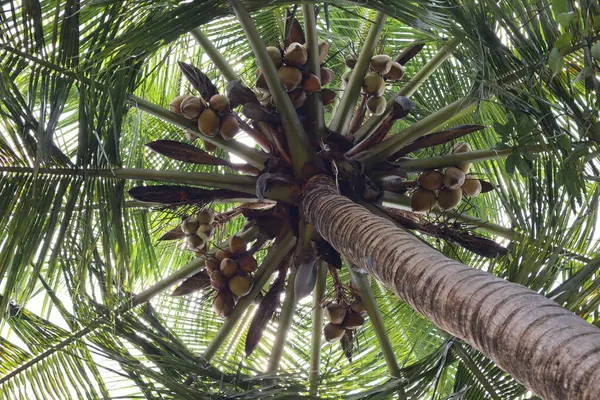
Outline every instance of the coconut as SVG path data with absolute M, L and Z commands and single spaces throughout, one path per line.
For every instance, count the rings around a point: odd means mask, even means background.
M 184 136 L 188 141 L 193 142 L 197 140 L 198 138 L 190 129 L 186 129 L 184 132 Z
M 203 248 L 205 244 L 204 240 L 199 236 L 195 234 L 191 235 L 186 236 L 186 241 L 187 247 L 191 250 L 199 250 Z
M 367 310 L 365 306 L 362 301 L 358 300 L 357 300 L 353 302 L 350 308 L 352 312 L 359 313 L 357 314 L 363 315 L 367 314 Z
M 466 152 L 471 151 L 471 147 L 468 143 L 464 142 L 458 142 L 454 144 L 452 151 L 453 154 L 463 153 Z
M 313 74 L 307 74 L 303 84 L 303 88 L 308 92 L 313 93 L 317 92 L 321 90 L 321 83 L 320 78 Z
M 214 95 L 210 98 L 209 103 L 210 107 L 217 112 L 226 113 L 230 111 L 230 102 L 227 96 L 223 94 L 217 94 L 215 95 Z
M 204 239 L 208 241 L 208 240 L 212 239 L 212 238 L 214 234 L 214 227 L 210 224 L 200 224 L 197 230 L 198 235 Z
M 461 187 L 465 181 L 465 173 L 460 169 L 456 167 L 450 167 L 446 169 L 444 174 L 443 181 L 446 188 L 453 190 Z
M 333 81 L 335 74 L 333 70 L 329 68 L 323 67 L 320 70 L 320 75 L 321 85 L 326 85 Z
M 180 106 L 181 110 L 181 114 L 185 117 L 192 120 L 197 118 L 204 109 L 204 105 L 201 100 L 197 97 L 193 96 L 189 96 L 182 101 Z
M 283 58 L 286 63 L 291 66 L 302 66 L 307 62 L 308 58 L 308 53 L 306 48 L 300 44 L 296 42 L 289 45 L 286 49 Z
M 217 147 L 217 146 L 212 143 L 205 140 L 203 142 L 204 149 L 208 152 L 212 152 L 216 151 Z
M 221 123 L 219 131 L 222 137 L 226 140 L 230 140 L 234 138 L 240 130 L 240 126 L 237 117 L 233 114 L 228 114 L 221 118 Z
M 234 275 L 238 270 L 238 266 L 237 261 L 234 260 L 230 258 L 226 258 L 221 261 L 220 266 L 220 270 L 222 274 L 226 277 L 230 277 Z
M 352 70 L 348 70 L 350 71 L 346 71 L 342 76 L 342 81 L 346 84 L 348 84 L 350 78 L 352 73 Z
M 205 260 L 205 267 L 207 271 L 209 274 L 215 271 L 220 271 L 220 261 L 215 258 L 212 258 L 212 257 Z
M 346 308 L 339 304 L 332 303 L 326 306 L 324 310 L 324 314 L 329 321 L 334 324 L 341 324 L 344 319 L 346 315 Z
M 413 192 L 411 199 L 411 209 L 416 212 L 426 212 L 431 210 L 435 206 L 436 202 L 436 193 L 430 190 L 420 188 Z
M 281 81 L 288 91 L 292 91 L 294 89 L 299 86 L 302 80 L 302 73 L 299 69 L 292 66 L 285 66 L 285 65 L 278 69 L 278 74 Z
M 375 115 L 380 115 L 385 111 L 387 103 L 386 99 L 382 96 L 371 96 L 367 101 L 366 105 L 370 112 Z
M 357 62 L 357 60 L 355 57 L 351 56 L 347 58 L 346 57 L 345 63 L 348 68 L 353 69 L 355 66 Z
M 386 78 L 392 81 L 396 81 L 402 78 L 405 72 L 405 67 L 400 64 L 396 61 L 392 62 L 390 70 L 386 73 L 384 75 Z
M 209 208 L 204 208 L 206 209 L 202 209 L 197 215 L 196 218 L 199 222 L 201 224 L 212 224 L 214 221 L 214 214 L 213 210 Z
M 328 51 L 329 47 L 329 45 L 325 40 L 319 39 L 318 42 L 319 60 L 319 64 L 323 64 L 327 58 Z
M 227 283 L 228 279 L 218 270 L 214 270 L 210 275 L 211 286 L 215 289 L 217 290 L 221 290 L 227 287 Z
M 335 100 L 337 94 L 335 91 L 326 88 L 321 90 L 323 105 L 327 105 L 331 103 Z
M 228 285 L 229 288 L 232 293 L 237 296 L 240 297 L 246 296 L 251 290 L 254 282 L 252 278 L 247 275 L 239 274 L 235 275 L 229 280 Z
M 215 258 L 221 262 L 224 259 L 233 257 L 232 253 L 231 253 L 229 248 L 224 248 L 226 249 L 219 249 L 215 254 Z
M 231 253 L 235 256 L 239 256 L 245 253 L 247 249 L 247 244 L 246 240 L 239 236 L 230 236 L 229 245 L 229 246 Z
M 282 65 L 283 59 L 283 57 L 279 48 L 273 46 L 269 46 L 268 45 L 267 50 L 276 68 L 278 68 Z
M 343 337 L 345 333 L 345 328 L 338 324 L 329 323 L 327 324 L 326 324 L 323 330 L 324 334 L 325 340 L 330 343 L 333 342 L 338 341 Z
M 366 76 L 363 81 L 362 87 L 365 93 L 375 96 L 380 96 L 384 93 L 385 89 L 385 82 L 382 77 L 378 74 L 374 72 L 369 72 Z
M 197 219 L 192 217 L 188 217 L 183 222 L 182 220 L 181 229 L 185 235 L 186 234 L 190 235 L 195 234 L 198 229 L 199 225 L 200 225 Z
M 462 198 L 462 191 L 460 187 L 456 189 L 443 189 L 438 192 L 438 204 L 443 210 L 451 209 L 457 206 L 460 202 Z
M 343 325 L 345 329 L 349 329 L 352 330 L 357 328 L 363 325 L 364 323 L 364 319 L 359 313 L 355 312 L 351 312 L 347 313 L 345 318 L 342 324 Z
M 371 69 L 375 72 L 379 74 L 385 74 L 389 72 L 391 68 L 393 61 L 389 55 L 382 54 L 380 55 L 376 55 L 372 57 L 370 63 Z
M 246 255 L 241 256 L 238 260 L 239 269 L 244 272 L 249 273 L 250 273 L 254 272 L 257 268 L 257 262 L 255 258 L 251 255 L 250 254 L 246 254 Z
M 169 105 L 169 110 L 174 113 L 181 115 L 182 115 L 181 108 L 181 104 L 185 98 L 189 97 L 193 97 L 193 96 L 185 94 L 186 95 L 182 95 L 178 96 L 171 101 Z
M 466 177 L 462 187 L 462 192 L 464 196 L 469 197 L 475 197 L 480 194 L 482 190 L 482 186 L 480 180 L 476 178 L 469 174 Z
M 228 317 L 232 312 L 235 305 L 235 301 L 233 295 L 228 290 L 223 290 L 218 293 L 214 299 L 213 304 L 213 309 L 216 315 L 222 318 Z
M 442 188 L 444 184 L 444 176 L 441 172 L 434 170 L 427 170 L 422 173 L 419 177 L 418 182 L 421 187 L 428 190 L 438 190 Z
M 261 73 L 257 76 L 257 80 L 255 86 L 257 90 L 261 92 L 268 93 L 269 91 L 268 84 L 267 86 L 266 80 L 263 74 Z
M 301 88 L 296 88 L 296 89 L 288 93 L 288 95 L 292 103 L 295 108 L 300 108 L 305 102 L 307 98 L 307 94 L 305 90 Z
M 201 113 L 198 119 L 198 128 L 202 134 L 213 137 L 217 134 L 219 126 L 219 119 L 217 113 L 211 109 L 207 108 Z

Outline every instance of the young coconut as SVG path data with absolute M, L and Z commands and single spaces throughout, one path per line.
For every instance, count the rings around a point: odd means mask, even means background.
M 234 275 L 238 270 L 238 262 L 230 258 L 226 258 L 221 261 L 220 266 L 220 270 L 223 275 L 228 278 Z
M 202 134 L 212 137 L 216 135 L 218 131 L 219 127 L 219 119 L 217 113 L 211 109 L 207 108 L 201 113 L 198 119 L 198 128 Z
M 327 58 L 328 51 L 329 47 L 329 44 L 324 40 L 320 39 L 318 40 L 319 60 L 319 64 L 323 64 Z
M 329 68 L 323 67 L 320 70 L 320 75 L 321 85 L 326 85 L 333 81 L 335 74 L 333 70 Z
M 233 256 L 233 255 L 228 247 L 224 249 L 219 249 L 215 254 L 215 258 L 221 262 L 225 259 L 234 257 Z
M 366 105 L 370 112 L 375 115 L 380 115 L 385 111 L 387 103 L 385 97 L 381 96 L 371 96 L 367 101 Z
M 193 217 L 189 217 L 182 221 L 181 228 L 184 234 L 190 235 L 195 234 L 198 229 L 200 225 L 197 219 Z
M 210 107 L 215 111 L 223 113 L 226 113 L 230 111 L 230 102 L 227 96 L 223 94 L 218 94 L 214 95 L 210 98 L 209 103 Z
M 436 170 L 426 170 L 419 176 L 418 181 L 419 185 L 423 188 L 429 190 L 438 190 L 442 188 L 444 184 L 443 180 L 444 176 L 442 173 Z
M 189 96 L 184 99 L 181 103 L 180 108 L 181 106 L 181 114 L 188 119 L 192 120 L 197 118 L 202 113 L 204 109 L 204 105 L 201 100 L 197 97 L 193 96 Z
M 221 290 L 227 287 L 227 285 L 228 279 L 218 270 L 217 270 L 210 273 L 210 277 L 211 285 L 214 289 L 219 290 Z
M 229 243 L 229 247 L 231 252 L 234 256 L 239 256 L 243 254 L 247 251 L 247 242 L 242 237 L 233 235 L 235 236 L 230 237 Z
M 218 292 L 213 301 L 213 305 L 212 306 L 215 314 L 222 318 L 228 317 L 232 312 L 235 305 L 235 301 L 233 295 L 228 290 L 222 290 Z
M 460 169 L 456 167 L 448 167 L 445 172 L 443 180 L 445 187 L 452 190 L 457 189 L 461 187 L 465 181 L 465 173 Z
M 205 260 L 205 267 L 208 273 L 210 274 L 215 271 L 220 271 L 220 261 L 215 258 L 212 258 L 212 257 Z
M 297 88 L 292 91 L 288 93 L 289 96 L 292 103 L 295 108 L 300 108 L 305 102 L 307 98 L 307 94 L 305 90 L 301 88 Z
M 392 62 L 390 70 L 386 73 L 384 75 L 386 78 L 392 81 L 396 81 L 402 78 L 405 72 L 405 67 L 400 64 L 396 61 Z
M 426 212 L 432 210 L 436 203 L 436 193 L 432 191 L 422 188 L 420 188 L 413 192 L 411 199 L 411 209 L 416 212 Z
M 256 89 L 260 92 L 265 93 L 269 93 L 269 90 L 268 85 L 264 76 L 262 72 L 258 74 L 257 79 L 255 86 Z
M 208 224 L 200 224 L 197 230 L 197 234 L 204 239 L 208 241 L 212 239 L 214 234 L 214 228 L 212 225 Z
M 186 236 L 186 244 L 189 250 L 200 250 L 204 247 L 205 243 L 203 239 L 199 236 L 195 234 L 190 235 Z
M 339 304 L 331 303 L 325 307 L 324 312 L 325 316 L 331 323 L 336 324 L 341 324 L 344 320 L 346 316 L 346 308 Z
M 247 275 L 236 274 L 229 280 L 228 285 L 229 289 L 235 296 L 242 297 L 247 295 L 251 291 L 254 282 L 252 278 Z
M 438 192 L 438 205 L 444 210 L 452 209 L 457 206 L 460 202 L 462 198 L 462 191 L 460 187 L 456 189 L 443 189 Z
M 212 143 L 205 140 L 203 142 L 204 149 L 208 152 L 213 152 L 217 150 L 217 146 Z
M 389 55 L 382 54 L 373 56 L 370 63 L 371 69 L 375 72 L 379 74 L 385 74 L 389 72 L 392 66 L 393 60 Z
M 324 334 L 325 340 L 330 343 L 341 340 L 345 333 L 345 328 L 338 324 L 329 323 L 325 325 L 323 330 Z
M 194 132 L 189 129 L 186 129 L 184 132 L 184 136 L 188 141 L 193 142 L 197 140 L 198 138 L 199 137 L 195 135 Z
M 457 142 L 453 147 L 452 153 L 455 154 L 463 153 L 471 151 L 471 147 L 468 143 L 464 142 Z M 464 163 L 466 164 L 462 164 L 455 166 L 459 169 L 462 170 L 465 174 L 468 173 L 472 165 L 472 163 Z
M 325 88 L 321 90 L 323 105 L 327 105 L 332 103 L 335 99 L 337 95 L 338 94 L 334 91 L 330 89 Z
M 247 254 L 242 256 L 238 259 L 239 270 L 248 273 L 253 273 L 257 268 L 258 267 L 256 259 L 251 255 Z
M 350 78 L 352 73 L 352 70 L 348 71 L 346 71 L 342 76 L 342 78 L 341 78 L 344 84 L 348 84 Z
M 268 53 L 274 64 L 276 68 L 282 67 L 281 66 L 283 62 L 283 57 L 279 48 L 272 46 L 268 46 L 267 49 Z
M 293 66 L 298 66 L 298 67 L 303 65 L 307 62 L 308 58 L 308 53 L 306 48 L 299 43 L 295 42 L 289 45 L 286 50 L 283 58 L 286 64 Z
M 353 302 L 350 308 L 352 312 L 359 313 L 357 314 L 363 315 L 367 314 L 367 310 L 365 306 L 362 301 L 358 300 L 357 300 Z
M 469 197 L 475 197 L 480 194 L 482 190 L 482 186 L 480 180 L 476 178 L 470 174 L 465 176 L 466 177 L 462 187 L 462 192 L 464 196 Z
M 234 138 L 238 134 L 240 130 L 240 126 L 237 117 L 233 114 L 228 114 L 222 117 L 220 121 L 221 123 L 219 131 L 222 137 L 226 140 L 230 140 Z
M 352 330 L 357 328 L 363 325 L 365 321 L 363 317 L 358 313 L 354 312 L 349 312 L 348 314 L 347 312 L 345 319 L 344 319 L 342 324 L 344 328 Z
M 212 224 L 214 221 L 214 214 L 213 210 L 209 208 L 206 208 L 202 210 L 197 214 L 196 218 L 200 224 Z
M 193 97 L 193 96 L 186 94 L 178 96 L 171 101 L 169 105 L 169 110 L 172 112 L 177 114 L 182 115 L 181 106 L 181 102 L 188 97 Z
M 353 69 L 355 66 L 357 62 L 357 58 L 353 56 L 351 56 L 346 58 L 345 63 L 348 68 Z
M 299 86 L 302 80 L 302 72 L 297 68 L 290 66 L 285 65 L 278 69 L 278 74 L 281 81 L 288 91 L 292 91 Z
M 370 95 L 376 96 L 380 96 L 384 93 L 385 89 L 385 82 L 382 77 L 378 74 L 374 72 L 369 72 L 364 79 L 362 87 L 364 92 Z
M 321 90 L 321 83 L 320 78 L 315 75 L 311 74 L 307 74 L 305 79 L 303 85 L 304 90 L 311 93 L 315 93 Z

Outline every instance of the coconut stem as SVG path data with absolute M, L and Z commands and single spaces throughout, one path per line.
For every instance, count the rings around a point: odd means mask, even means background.
M 371 135 L 384 120 L 388 116 L 392 113 L 393 109 L 394 99 L 398 96 L 402 96 L 409 97 L 417 91 L 420 87 L 428 78 L 452 53 L 458 44 L 457 39 L 452 39 L 445 44 L 436 54 L 433 58 L 426 63 L 399 91 L 388 100 L 385 112 L 378 116 L 374 115 L 354 133 L 356 143 Z
M 190 32 L 207 55 L 219 70 L 226 80 L 229 81 L 240 80 L 240 78 L 227 61 L 198 26 Z
M 240 299 L 229 317 L 224 321 L 219 330 L 202 355 L 203 361 L 210 362 L 249 306 L 251 305 L 258 294 L 274 272 L 292 248 L 296 240 L 289 230 L 285 235 L 278 238 L 263 261 L 255 276 L 254 286 L 248 295 Z
M 388 368 L 390 375 L 397 378 L 401 377 L 400 369 L 390 340 L 385 327 L 382 316 L 378 308 L 376 300 L 371 287 L 369 275 L 358 270 L 356 266 L 350 266 L 350 270 L 352 281 L 359 292 L 362 301 L 367 311 L 371 325 L 372 325 L 379 343 L 380 347 Z M 400 399 L 407 399 L 402 387 L 399 394 Z
M 312 328 L 311 337 L 311 366 L 309 380 L 310 396 L 317 396 L 318 383 L 320 376 L 320 361 L 321 341 L 323 317 L 323 310 L 321 306 L 321 303 L 325 293 L 327 277 L 327 265 L 323 262 L 319 262 L 317 269 L 317 279 L 313 296 Z
M 315 13 L 314 12 L 314 5 L 311 3 L 302 4 L 302 10 L 304 17 L 304 24 L 307 50 L 308 56 L 307 71 L 315 76 L 320 77 L 319 53 Z M 324 111 L 321 92 L 308 94 L 308 98 L 313 126 L 312 133 L 314 134 L 313 141 L 315 142 L 320 138 L 325 137 L 325 130 Z
M 380 11 L 375 15 L 375 20 L 371 26 L 366 39 L 360 51 L 360 53 L 343 95 L 328 128 L 333 131 L 343 135 L 348 133 L 350 119 L 356 102 L 360 94 L 362 84 L 369 67 L 371 59 L 375 51 L 378 39 L 386 21 L 386 15 Z
M 268 373 L 276 373 L 279 367 L 285 345 L 287 341 L 288 334 L 292 323 L 296 305 L 297 304 L 294 292 L 294 288 L 297 269 L 293 268 L 288 277 L 288 281 L 285 293 L 285 299 L 281 309 L 276 336 L 271 352 L 268 365 L 266 371 Z
M 425 135 L 457 114 L 461 112 L 474 104 L 475 100 L 471 94 L 450 104 L 434 113 L 422 119 L 402 131 L 366 150 L 356 155 L 354 159 L 369 165 L 373 165 L 386 160 L 405 146 L 411 143 L 415 140 Z
M 278 72 L 269 55 L 264 43 L 251 18 L 247 11 L 241 5 L 238 0 L 230 0 L 230 3 L 239 23 L 242 27 L 251 46 L 257 62 L 262 72 L 271 93 L 276 103 L 281 119 L 289 149 L 290 149 L 295 176 L 300 178 L 303 166 L 311 160 L 311 150 L 306 133 L 291 100 L 283 86 L 280 80 Z
M 200 133 L 196 122 L 189 120 L 184 117 L 171 112 L 159 106 L 133 95 L 129 95 L 128 98 L 132 105 L 137 108 L 175 125 L 185 129 L 189 129 L 193 134 L 202 139 L 236 155 L 260 170 L 263 170 L 266 162 L 268 158 L 267 154 L 261 152 L 253 148 L 247 146 L 235 140 L 225 140 L 219 136 L 211 137 L 206 136 Z
M 474 226 L 477 230 L 502 237 L 503 237 L 509 240 L 515 240 L 516 234 L 513 229 L 504 227 L 490 222 L 484 221 L 476 217 L 463 213 L 456 213 L 455 211 L 451 210 L 442 211 L 434 209 L 432 212 L 439 215 L 443 215 L 455 219 L 460 222 L 466 223 Z M 410 201 L 410 197 L 387 191 L 384 193 L 383 204 L 385 206 L 400 209 L 400 210 L 411 211 Z

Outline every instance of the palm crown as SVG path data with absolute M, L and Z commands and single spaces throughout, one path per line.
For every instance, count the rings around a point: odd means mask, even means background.
M 127 2 L 5 3 L 2 14 L 1 62 L 1 217 L 4 223 L 0 253 L 1 322 L 0 387 L 7 398 L 57 398 L 137 396 L 173 398 L 322 396 L 436 398 L 531 398 L 525 387 L 466 342 L 438 328 L 385 288 L 372 258 L 361 264 L 309 213 L 302 190 L 319 172 L 334 177 L 341 193 L 374 213 L 404 227 L 448 257 L 533 289 L 597 326 L 596 242 L 598 106 L 597 49 L 599 10 L 597 2 L 490 2 L 369 1 L 368 8 L 339 2 L 288 7 L 253 1 L 171 3 Z M 236 307 L 216 306 L 205 264 L 237 234 L 254 244 L 249 252 L 261 266 L 247 269 L 252 284 L 240 292 Z M 299 64 L 302 108 L 282 88 L 264 44 L 284 50 L 293 42 L 305 43 L 307 62 Z M 321 343 L 323 311 L 338 325 L 351 326 L 322 305 L 343 304 L 348 314 L 354 300 L 363 303 L 369 318 L 357 330 L 337 330 L 338 343 Z M 441 198 L 451 184 L 441 172 L 473 162 L 470 176 L 484 193 L 450 204 Z M 202 209 L 215 211 L 214 233 L 202 234 L 202 242 L 180 246 L 182 217 L 194 216 Z M 220 129 L 198 123 L 215 92 L 227 93 L 232 109 L 213 107 Z M 396 79 L 377 69 L 370 61 L 373 54 L 387 54 L 402 64 L 403 76 Z M 380 94 L 361 86 L 368 67 L 376 80 L 386 77 L 383 107 Z M 171 101 L 182 94 L 195 95 L 187 116 Z M 234 125 L 242 125 L 236 140 L 225 136 L 224 118 Z M 318 61 L 317 37 L 328 45 L 327 57 Z M 434 194 L 434 201 L 416 205 L 416 193 Z M 332 82 L 326 85 L 321 65 L 331 69 Z M 417 173 L 437 170 L 431 183 Z M 454 145 L 462 140 L 469 145 L 461 154 Z M 355 75 L 345 74 L 349 57 Z M 221 293 L 231 287 L 212 282 Z M 247 147 L 248 135 L 260 145 Z M 369 280 L 364 268 L 380 279 Z M 318 88 L 308 78 L 318 76 Z M 290 55 L 285 64 L 296 68 Z M 235 155 L 246 164 L 231 162 Z

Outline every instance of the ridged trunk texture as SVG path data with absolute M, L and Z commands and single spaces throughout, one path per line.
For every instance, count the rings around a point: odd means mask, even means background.
M 552 301 L 527 288 L 501 279 L 481 270 L 474 269 L 448 258 L 389 221 L 375 215 L 338 193 L 334 182 L 326 176 L 316 176 L 306 185 L 302 200 L 302 209 L 308 220 L 326 240 L 353 263 L 367 270 L 416 310 L 442 329 L 471 344 L 532 391 L 548 400 L 582 399 L 595 400 L 600 399 L 600 330 Z

